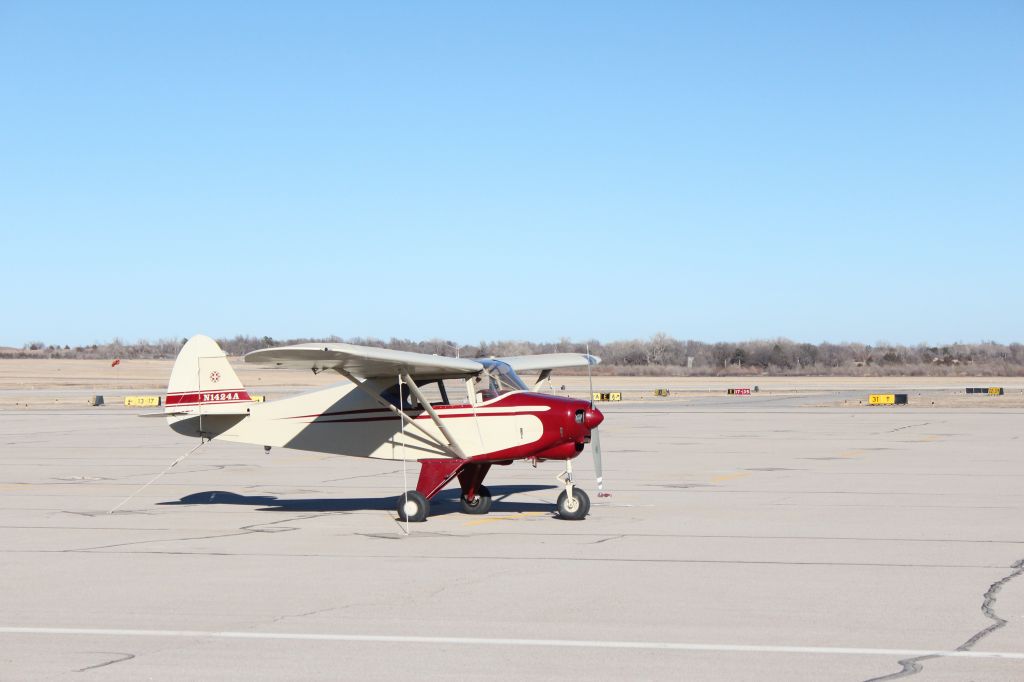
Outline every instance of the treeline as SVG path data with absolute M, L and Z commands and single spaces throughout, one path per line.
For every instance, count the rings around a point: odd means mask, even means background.
M 1024 344 L 1013 343 L 1006 345 L 993 342 L 948 344 L 943 346 L 845 343 L 798 343 L 787 339 L 755 340 L 733 343 L 709 343 L 692 340 L 679 340 L 662 333 L 650 338 L 608 342 L 576 342 L 564 338 L 556 342 L 496 341 L 461 346 L 445 338 L 425 340 L 360 338 L 286 339 L 246 336 L 217 340 L 228 355 L 237 356 L 261 348 L 310 342 L 342 342 L 432 354 L 467 357 L 503 356 L 561 352 L 589 352 L 602 357 L 602 364 L 595 370 L 604 374 L 702 376 L 717 375 L 786 375 L 941 376 L 945 375 L 1024 376 Z M 19 349 L 0 349 L 0 358 L 174 359 L 186 339 L 128 342 L 117 339 L 109 343 L 75 346 L 32 342 Z

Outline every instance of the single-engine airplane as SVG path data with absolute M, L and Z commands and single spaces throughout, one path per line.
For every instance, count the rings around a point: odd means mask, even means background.
M 256 402 L 244 388 L 216 341 L 198 334 L 187 341 L 173 365 L 165 403 L 166 420 L 177 433 L 193 437 L 284 448 L 375 459 L 417 461 L 421 466 L 416 488 L 398 496 L 397 511 L 401 521 L 423 522 L 429 514 L 430 500 L 456 477 L 461 487 L 461 509 L 467 514 L 486 514 L 493 504 L 490 492 L 483 482 L 492 465 L 507 465 L 515 461 L 564 460 L 565 470 L 557 479 L 565 486 L 556 503 L 560 518 L 582 520 L 590 510 L 589 496 L 573 483 L 572 462 L 591 441 L 598 486 L 602 488 L 601 454 L 597 427 L 605 418 L 592 402 L 537 392 L 553 369 L 595 365 L 601 360 L 588 354 L 565 353 L 496 358 L 463 359 L 340 343 L 311 343 L 252 351 L 244 356 L 244 362 L 275 367 L 310 369 L 315 373 L 332 369 L 350 382 L 270 402 Z M 532 391 L 516 373 L 540 372 Z

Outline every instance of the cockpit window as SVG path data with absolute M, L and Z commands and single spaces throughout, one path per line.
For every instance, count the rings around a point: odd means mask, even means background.
M 404 410 L 412 410 L 423 409 L 407 385 L 401 385 L 401 406 L 399 399 L 399 385 L 395 384 L 382 391 L 380 395 L 391 404 Z M 432 380 L 417 384 L 420 392 L 429 403 L 434 407 L 450 405 L 449 395 L 443 382 L 439 380 Z
M 522 391 L 529 390 L 508 364 L 494 360 L 483 361 L 486 370 L 476 377 L 476 392 L 479 400 L 486 401 L 513 391 Z
M 497 364 L 497 379 L 501 389 L 501 393 L 505 393 L 511 391 L 528 390 L 527 386 L 522 381 L 515 373 L 510 366 L 504 363 Z

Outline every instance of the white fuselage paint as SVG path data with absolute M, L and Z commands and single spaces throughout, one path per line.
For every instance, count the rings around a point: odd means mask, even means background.
M 241 407 L 234 405 L 200 404 L 187 408 L 188 415 L 168 416 L 169 424 L 201 415 L 207 417 L 239 415 L 237 421 L 215 436 L 220 440 L 341 455 L 396 460 L 415 460 L 427 458 L 449 458 L 448 454 L 416 428 L 407 424 L 403 431 L 400 417 L 383 407 L 363 391 L 350 384 L 341 384 L 324 389 L 266 403 L 248 403 Z M 550 410 L 548 406 L 502 407 L 500 398 L 473 406 L 440 408 L 438 413 L 465 454 L 470 457 L 538 442 L 543 434 L 543 424 L 535 414 Z M 406 412 L 421 426 L 441 441 L 446 440 L 424 410 Z M 368 390 L 378 392 L 387 386 L 380 380 L 366 382 Z

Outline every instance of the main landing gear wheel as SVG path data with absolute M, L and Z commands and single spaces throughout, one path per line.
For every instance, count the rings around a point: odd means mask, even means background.
M 397 510 L 400 521 L 419 522 L 424 521 L 429 513 L 430 504 L 426 497 L 417 491 L 411 490 L 399 496 L 397 503 Z
M 563 490 L 557 499 L 557 504 L 558 514 L 562 519 L 569 520 L 583 520 L 589 512 L 590 506 L 590 500 L 588 495 L 581 489 L 574 486 L 572 489 L 572 496 L 570 497 L 567 490 Z
M 466 495 L 463 493 L 460 498 L 462 512 L 468 514 L 477 514 L 479 515 L 486 514 L 490 511 L 492 504 L 492 498 L 489 490 L 485 485 L 480 485 L 472 502 L 468 501 Z

